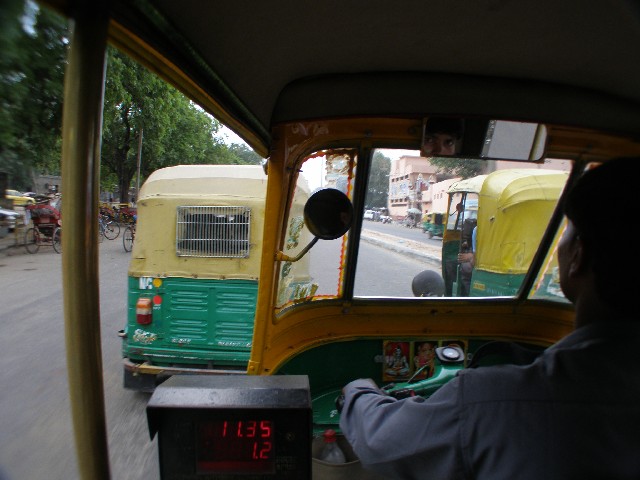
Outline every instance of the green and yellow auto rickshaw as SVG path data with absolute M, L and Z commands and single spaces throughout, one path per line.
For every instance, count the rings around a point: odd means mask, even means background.
M 428 238 L 431 238 L 435 236 L 442 236 L 444 231 L 444 222 L 446 215 L 440 212 L 430 212 L 425 215 L 422 226 L 423 232 L 427 234 Z
M 128 274 L 128 316 L 125 328 L 119 333 L 123 339 L 124 387 L 136 390 L 152 391 L 157 383 L 169 375 L 189 373 L 208 374 L 244 374 L 251 349 L 262 244 L 267 176 L 260 165 L 181 165 L 160 169 L 151 174 L 140 190 L 135 243 L 132 251 Z M 301 205 L 309 194 L 302 184 L 293 208 L 301 216 Z M 303 259 L 289 276 L 289 284 L 296 285 L 297 273 L 305 271 L 307 259 Z M 282 295 L 290 295 L 291 286 Z
M 505 169 L 459 181 L 451 185 L 448 191 L 449 199 L 447 228 L 444 234 L 442 254 L 442 270 L 445 283 L 445 296 L 496 296 L 513 295 L 517 293 L 532 262 L 568 177 L 568 172 L 558 170 L 532 169 Z M 551 281 L 554 265 L 547 265 L 546 282 Z M 472 253 L 472 258 L 458 255 Z M 471 258 L 471 262 L 458 260 Z

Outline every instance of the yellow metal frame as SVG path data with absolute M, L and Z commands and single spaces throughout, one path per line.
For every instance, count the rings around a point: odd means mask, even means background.
M 102 353 L 101 349 L 98 256 L 98 227 L 97 218 L 99 191 L 100 155 L 108 17 L 104 2 L 80 2 L 77 6 L 64 87 L 62 170 L 63 209 L 65 213 L 65 230 L 62 259 L 65 330 L 70 397 L 80 478 L 99 480 L 110 478 L 102 372 Z
M 295 305 L 276 317 L 275 297 L 278 267 L 277 254 L 284 241 L 283 225 L 286 217 L 286 208 L 290 187 L 294 184 L 300 164 L 305 155 L 322 148 L 387 145 L 391 137 L 397 144 L 415 148 L 419 143 L 419 123 L 411 120 L 398 124 L 397 120 L 373 119 L 329 120 L 280 125 L 274 129 L 274 138 L 278 139 L 269 162 L 269 180 L 265 226 L 264 252 L 261 267 L 261 286 L 258 299 L 253 347 L 248 369 L 249 374 L 271 374 L 277 372 L 280 366 L 303 351 L 324 343 L 362 338 L 451 336 L 503 338 L 547 345 L 554 342 L 571 331 L 572 306 L 532 300 L 520 304 L 515 300 L 486 300 L 478 309 L 478 301 L 458 300 L 452 301 L 444 300 L 431 303 L 419 303 L 408 300 L 389 300 L 384 302 L 360 299 L 352 302 L 337 300 L 317 301 Z M 586 141 L 583 145 L 583 155 L 592 147 Z M 590 155 L 595 156 L 606 155 L 604 149 Z

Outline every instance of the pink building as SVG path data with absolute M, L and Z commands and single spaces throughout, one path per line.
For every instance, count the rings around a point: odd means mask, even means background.
M 424 213 L 435 211 L 446 211 L 446 191 L 445 180 L 453 183 L 453 179 L 448 179 L 443 175 L 437 175 L 437 167 L 431 165 L 426 158 L 418 156 L 403 156 L 392 162 L 389 180 L 389 196 L 388 201 L 389 215 L 395 220 L 399 220 L 405 217 L 409 209 L 415 208 Z
M 436 173 L 438 168 L 430 164 L 429 159 L 419 156 L 403 156 L 392 162 L 389 178 L 389 191 L 388 202 L 389 214 L 395 221 L 400 220 L 406 216 L 409 209 L 415 208 L 421 211 L 423 215 L 430 212 L 446 213 L 447 205 L 447 191 L 451 184 L 461 178 Z M 518 168 L 555 169 L 569 171 L 571 166 L 569 161 L 551 160 L 544 164 L 535 164 L 512 161 L 499 163 L 499 169 Z M 496 168 L 496 162 L 487 161 L 487 170 L 491 171 Z

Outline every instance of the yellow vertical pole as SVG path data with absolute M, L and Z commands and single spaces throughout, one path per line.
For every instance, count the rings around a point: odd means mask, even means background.
M 102 371 L 102 358 L 100 334 L 100 323 L 97 213 L 98 209 L 100 154 L 108 18 L 105 1 L 82 0 L 74 3 L 71 40 L 64 89 L 62 172 L 63 251 L 62 255 L 65 329 L 70 397 L 77 456 L 81 479 L 94 480 L 110 479 L 110 475 Z

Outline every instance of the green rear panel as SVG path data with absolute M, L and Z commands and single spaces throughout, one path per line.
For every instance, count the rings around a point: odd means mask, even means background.
M 516 295 L 524 279 L 524 274 L 497 273 L 484 271 L 479 269 L 474 269 L 472 275 L 470 296 L 478 297 L 487 296 L 511 296 Z
M 149 361 L 157 365 L 199 365 L 210 368 L 222 366 L 247 366 L 251 347 L 257 291 L 257 282 L 242 280 L 207 280 L 176 278 L 165 278 L 155 282 L 148 278 L 129 278 L 128 295 L 128 320 L 125 340 L 122 354 L 132 360 Z M 153 322 L 149 325 L 139 325 L 136 321 L 136 303 L 139 297 L 153 298 Z

